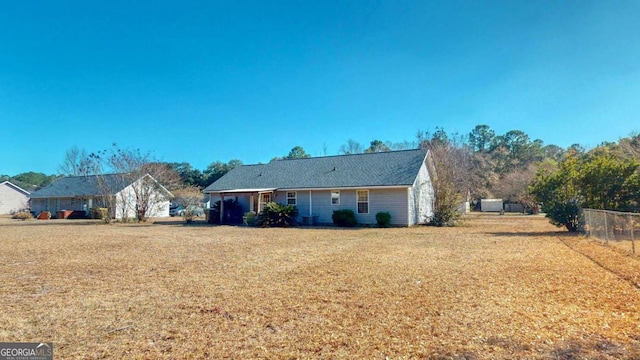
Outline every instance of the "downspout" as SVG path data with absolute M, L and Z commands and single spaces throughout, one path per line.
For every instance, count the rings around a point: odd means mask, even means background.
M 220 194 L 220 225 L 223 225 L 224 213 L 224 196 L 221 192 Z
M 313 191 L 309 190 L 309 216 L 311 217 L 313 216 L 312 211 L 312 192 Z

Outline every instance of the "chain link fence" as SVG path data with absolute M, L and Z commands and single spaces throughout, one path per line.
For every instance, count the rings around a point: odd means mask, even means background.
M 640 237 L 640 213 L 629 213 L 603 210 L 583 209 L 585 225 L 584 229 L 587 237 L 595 238 L 630 252 L 636 255 L 636 247 L 635 240 Z

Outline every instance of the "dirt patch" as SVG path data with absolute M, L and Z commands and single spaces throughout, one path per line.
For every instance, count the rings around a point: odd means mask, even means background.
M 178 220 L 138 225 L 104 225 L 97 222 L 0 220 L 0 271 L 4 283 L 0 290 L 0 341 L 53 341 L 58 358 L 195 358 L 218 357 L 247 358 L 430 358 L 473 359 L 512 358 L 635 358 L 640 356 L 640 293 L 631 280 L 612 270 L 616 252 L 580 237 L 568 236 L 539 217 L 473 217 L 457 228 L 352 229 L 264 229 L 205 225 L 183 226 Z M 619 272 L 638 275 L 640 267 L 634 259 Z

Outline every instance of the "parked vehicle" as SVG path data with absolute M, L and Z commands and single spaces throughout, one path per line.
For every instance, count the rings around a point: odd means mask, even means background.
M 170 207 L 169 211 L 169 215 L 172 217 L 176 216 L 179 207 L 180 208 L 184 209 L 183 208 L 178 206 L 178 205 L 171 204 Z
M 186 209 L 182 206 L 178 206 L 174 208 L 170 208 L 169 215 L 173 217 L 176 216 L 184 216 Z M 204 209 L 201 207 L 193 206 L 189 206 L 188 209 L 197 217 L 202 216 L 204 213 Z

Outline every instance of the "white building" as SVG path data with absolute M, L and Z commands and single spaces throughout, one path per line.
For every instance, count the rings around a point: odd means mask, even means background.
M 149 206 L 146 210 L 145 217 L 169 217 L 170 200 L 173 196 L 170 192 L 149 175 L 145 175 L 133 182 L 121 174 L 110 174 L 98 176 L 78 176 L 61 178 L 50 185 L 31 194 L 31 209 L 37 214 L 43 211 L 48 211 L 54 214 L 58 211 L 66 210 L 73 211 L 77 214 L 83 212 L 87 217 L 91 208 L 104 207 L 109 203 L 104 196 L 111 196 L 115 201 L 115 208 L 111 209 L 112 215 L 115 219 L 128 218 L 136 218 L 136 213 L 139 209 L 139 203 L 136 198 L 147 199 L 139 202 Z
M 30 193 L 16 185 L 8 181 L 0 182 L 0 215 L 13 214 L 22 210 L 27 210 L 28 208 L 29 197 Z

